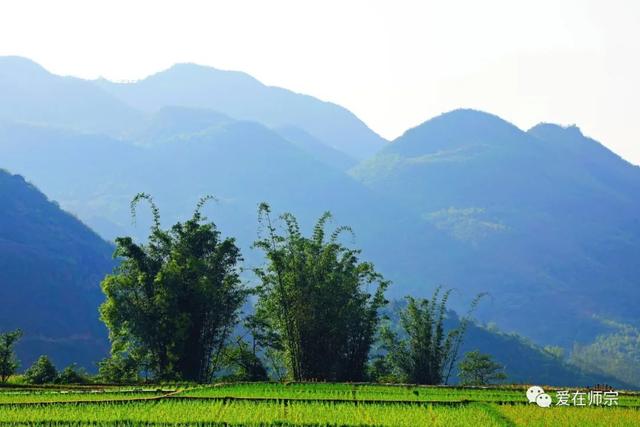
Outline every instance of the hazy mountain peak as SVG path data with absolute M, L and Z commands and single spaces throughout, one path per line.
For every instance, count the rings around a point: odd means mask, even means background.
M 529 134 L 546 139 L 556 139 L 560 138 L 564 139 L 568 138 L 575 139 L 582 139 L 586 138 L 578 126 L 574 125 L 564 126 L 551 123 L 540 123 L 527 131 Z
M 496 115 L 483 111 L 472 109 L 463 109 L 461 108 L 446 112 L 427 121 L 415 128 L 443 126 L 463 129 L 466 131 L 473 131 L 483 133 L 497 128 L 501 129 L 514 130 L 520 131 L 517 127 Z
M 632 181 L 637 181 L 637 177 L 638 166 L 633 165 L 596 140 L 584 135 L 580 129 L 576 125 L 564 126 L 547 123 L 540 123 L 526 132 L 540 140 L 550 143 L 553 148 L 562 152 L 577 161 L 586 162 L 592 170 L 596 165 L 601 165 L 598 167 L 605 167 L 608 175 L 617 175 L 630 173 L 629 179 Z M 623 185 L 628 185 L 619 182 L 613 187 L 619 187 Z
M 50 74 L 45 68 L 33 61 L 27 58 L 19 56 L 0 56 L 0 75 L 13 74 L 11 75 L 19 74 L 25 77 L 32 77 L 37 74 L 50 75 Z
M 202 65 L 194 63 L 178 63 L 165 70 L 154 74 L 141 81 L 168 80 L 175 82 L 181 81 L 190 87 L 195 84 L 208 85 L 206 86 L 217 85 L 249 85 L 259 87 L 264 87 L 264 85 L 256 79 L 248 74 L 238 71 L 224 70 L 209 66 Z
M 386 144 L 385 140 L 370 129 L 352 113 L 341 106 L 279 87 L 267 86 L 246 73 L 235 71 L 226 71 L 206 66 L 186 63 L 175 65 L 168 69 L 133 83 L 121 84 L 98 80 L 96 84 L 132 107 L 150 113 L 157 111 L 164 106 L 175 105 L 209 109 L 226 114 L 235 119 L 259 122 L 269 127 L 276 128 L 287 126 L 294 126 L 303 130 L 320 142 L 357 159 L 369 157 Z
M 0 119 L 11 121 L 60 127 L 92 132 L 104 132 L 119 136 L 123 134 L 141 118 L 141 114 L 98 87 L 94 82 L 72 77 L 65 77 L 53 74 L 31 60 L 19 57 L 0 57 Z
M 466 120 L 473 119 L 481 121 L 488 121 L 497 122 L 508 123 L 507 121 L 496 115 L 485 111 L 471 108 L 458 108 L 441 114 L 430 120 L 438 119 L 439 118 L 443 119 L 456 120 Z
M 433 118 L 409 130 L 388 147 L 388 151 L 411 156 L 423 155 L 431 152 L 453 150 L 474 145 L 489 145 L 493 146 L 513 143 L 527 137 L 525 133 L 512 124 L 495 115 L 478 110 L 468 109 L 456 109 Z

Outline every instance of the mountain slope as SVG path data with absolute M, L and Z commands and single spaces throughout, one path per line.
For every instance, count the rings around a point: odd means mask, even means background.
M 275 129 L 278 133 L 290 142 L 311 155 L 316 159 L 341 171 L 346 171 L 356 165 L 357 161 L 344 153 L 322 143 L 312 136 L 300 129 L 292 126 L 287 126 Z
M 589 369 L 584 369 L 564 359 L 562 354 L 545 349 L 516 334 L 508 334 L 503 332 L 494 325 L 483 326 L 472 321 L 467 324 L 462 344 L 457 355 L 458 362 L 464 358 L 465 352 L 476 351 L 490 355 L 494 360 L 502 365 L 507 376 L 506 383 L 511 384 L 541 384 L 558 386 L 579 385 L 609 384 L 618 389 L 637 389 L 640 385 L 637 381 L 632 381 L 621 376 L 614 376 L 604 373 L 599 369 L 590 366 Z M 383 310 L 386 326 L 402 337 L 406 337 L 406 333 L 401 327 L 400 312 L 407 309 L 407 300 L 392 300 Z M 460 318 L 456 312 L 449 310 L 444 321 L 444 330 L 450 330 L 460 326 Z M 457 364 L 454 364 L 449 381 L 450 385 L 459 382 Z M 374 356 L 384 354 L 384 350 L 376 346 L 373 351 Z
M 640 169 L 627 163 L 596 142 L 583 137 L 576 129 L 537 127 L 527 133 L 495 116 L 471 110 L 458 110 L 435 118 L 407 132 L 374 157 L 355 168 L 352 174 L 379 193 L 390 197 L 463 244 L 472 252 L 447 283 L 470 292 L 491 291 L 493 301 L 480 314 L 540 342 L 554 343 L 570 348 L 573 342 L 589 341 L 601 331 L 601 324 L 593 316 L 622 320 L 637 319 L 638 310 L 634 303 L 640 295 L 637 279 L 640 274 L 640 229 L 637 218 L 640 211 Z
M 142 118 L 142 114 L 133 109 L 98 87 L 93 82 L 71 77 L 62 77 L 50 73 L 36 63 L 22 57 L 0 57 L 0 119 L 29 123 L 51 125 L 95 132 L 105 132 L 113 134 L 123 134 Z
M 124 234 L 134 234 L 141 238 L 146 237 L 145 222 L 132 227 L 129 206 L 130 200 L 140 191 L 153 194 L 162 210 L 164 223 L 168 224 L 186 217 L 202 195 L 209 194 L 216 196 L 220 201 L 211 207 L 216 220 L 228 233 L 236 235 L 247 250 L 257 237 L 256 210 L 259 202 L 270 202 L 276 212 L 290 211 L 299 216 L 303 224 L 309 225 L 326 210 L 334 211 L 337 222 L 357 226 L 359 243 L 369 238 L 368 251 L 384 258 L 385 242 L 378 239 L 377 233 L 397 234 L 392 240 L 402 244 L 405 234 L 413 234 L 417 229 L 410 227 L 411 220 L 372 192 L 339 170 L 322 162 L 266 127 L 252 122 L 224 121 L 198 131 L 191 127 L 173 126 L 170 120 L 152 121 L 147 134 L 162 135 L 149 144 L 138 144 L 97 135 L 81 134 L 65 130 L 5 123 L 0 123 L 0 154 L 5 164 L 13 170 L 31 177 L 34 183 L 109 239 Z M 425 236 L 435 234 L 450 240 L 429 224 L 418 224 Z M 385 224 L 404 223 L 400 232 L 388 230 Z M 369 213 L 365 216 L 361 215 L 362 208 Z
M 4 331 L 22 328 L 24 336 L 17 348 L 23 367 L 27 367 L 41 354 L 50 354 L 59 367 L 76 361 L 91 369 L 106 354 L 108 347 L 105 329 L 98 320 L 97 307 L 102 298 L 99 283 L 101 279 L 114 265 L 111 256 L 113 249 L 79 221 L 62 210 L 21 177 L 0 170 L 0 299 L 2 306 L 0 313 L 0 330 Z
M 177 106 L 213 109 L 237 119 L 256 121 L 271 127 L 296 126 L 324 143 L 357 159 L 366 158 L 385 145 L 386 141 L 368 128 L 361 120 L 344 108 L 332 103 L 324 102 L 310 96 L 295 93 L 282 88 L 265 86 L 249 75 L 240 72 L 224 71 L 193 64 L 179 64 L 135 83 L 115 83 L 104 80 L 96 81 L 97 85 L 133 107 L 151 113 L 165 106 Z

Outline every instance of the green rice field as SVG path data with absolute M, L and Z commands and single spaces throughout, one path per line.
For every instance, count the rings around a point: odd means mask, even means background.
M 524 386 L 475 388 L 369 385 L 317 383 L 243 383 L 198 387 L 161 388 L 62 389 L 33 390 L 27 389 L 0 389 L 0 425 L 181 425 L 248 426 L 482 426 L 640 426 L 640 395 L 633 393 L 620 393 L 617 406 L 581 407 L 576 406 L 543 408 L 527 402 Z M 549 388 L 547 393 L 555 395 L 553 389 Z

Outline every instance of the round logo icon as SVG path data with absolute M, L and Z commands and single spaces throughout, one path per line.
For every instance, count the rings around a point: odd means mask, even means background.
M 547 408 L 551 406 L 552 402 L 551 396 L 545 393 L 540 393 L 536 398 L 536 402 L 538 406 L 545 408 Z
M 544 390 L 539 386 L 532 386 L 526 391 L 526 395 L 529 401 L 529 403 L 533 403 L 537 401 L 536 400 L 537 396 L 544 393 Z

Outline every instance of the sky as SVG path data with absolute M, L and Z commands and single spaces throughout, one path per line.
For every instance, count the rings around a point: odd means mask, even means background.
M 474 108 L 494 113 L 524 129 L 541 122 L 578 125 L 585 134 L 599 140 L 633 164 L 640 163 L 640 1 L 630 0 L 481 0 L 415 1 L 301 0 L 119 1 L 59 1 L 5 0 L 0 3 L 0 55 L 18 55 L 28 57 L 54 73 L 93 79 L 101 76 L 111 80 L 137 80 L 181 62 L 192 62 L 224 69 L 245 71 L 268 85 L 279 86 L 337 103 L 351 110 L 371 128 L 389 140 L 436 115 L 459 107 Z

